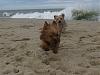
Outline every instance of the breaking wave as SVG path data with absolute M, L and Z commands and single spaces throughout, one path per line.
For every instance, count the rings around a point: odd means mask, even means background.
M 30 18 L 43 19 L 53 19 L 54 17 L 54 15 L 59 15 L 63 13 L 64 15 L 65 13 L 65 19 L 68 20 L 72 20 L 73 19 L 72 16 L 72 10 L 74 9 L 78 9 L 85 10 L 83 9 L 88 10 L 92 10 L 90 9 L 86 9 L 85 7 L 83 8 L 79 7 L 81 8 L 77 7 L 68 7 L 60 11 L 48 11 L 40 12 L 26 13 L 17 13 L 11 16 L 11 18 Z M 99 19 L 100 21 L 100 16 Z
M 25 13 L 17 13 L 14 15 L 10 17 L 12 18 L 30 18 L 43 19 L 53 19 L 54 15 L 59 15 L 63 13 L 64 15 L 65 13 L 65 18 L 69 20 L 70 18 L 71 20 L 72 15 L 71 11 L 75 8 L 72 7 L 68 7 L 70 8 L 66 8 L 60 11 L 55 11 L 53 12 L 49 11 L 45 11 L 42 13 L 38 12 L 30 13 L 23 14 Z

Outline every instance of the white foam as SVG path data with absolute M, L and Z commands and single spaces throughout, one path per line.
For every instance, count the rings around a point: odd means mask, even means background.
M 5 17 L 10 16 L 10 13 L 5 12 L 4 11 L 3 16 L 7 16 Z
M 72 20 L 72 10 L 75 9 L 86 9 L 84 10 L 88 9 L 85 5 L 83 8 L 80 4 L 80 6 L 78 5 L 76 5 L 72 7 L 68 7 L 63 10 L 54 12 L 49 11 L 45 11 L 42 13 L 38 12 L 23 14 L 25 13 L 17 13 L 14 15 L 10 17 L 13 18 L 30 18 L 43 19 L 53 19 L 54 17 L 54 15 L 59 15 L 63 13 L 64 15 L 65 13 L 65 19 L 70 20 Z
M 70 8 L 67 8 L 58 12 L 59 11 L 54 12 L 50 12 L 50 11 L 45 12 L 45 11 L 42 13 L 37 12 L 24 14 L 25 13 L 17 13 L 14 15 L 10 17 L 12 18 L 30 18 L 43 19 L 53 19 L 54 17 L 54 15 L 59 15 L 63 13 L 64 13 L 67 19 L 71 19 L 72 13 L 71 12 L 73 9 L 73 7 L 68 7 Z

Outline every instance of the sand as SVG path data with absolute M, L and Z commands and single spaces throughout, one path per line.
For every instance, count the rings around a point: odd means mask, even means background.
M 45 20 L 41 20 L 31 19 L 0 19 L 0 75 L 100 75 L 100 22 L 94 21 L 67 21 L 68 27 L 66 27 L 66 31 L 62 34 L 61 39 L 61 41 L 58 54 L 53 54 L 52 51 L 46 52 L 43 51 L 39 46 L 41 42 L 39 38 L 40 34 L 40 28 L 42 27 Z M 46 20 L 46 21 L 50 21 L 48 20 Z

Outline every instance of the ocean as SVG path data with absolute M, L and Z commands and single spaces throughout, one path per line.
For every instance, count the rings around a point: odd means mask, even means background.
M 0 18 L 30 18 L 43 19 L 53 19 L 54 17 L 54 15 L 59 15 L 63 13 L 64 15 L 65 13 L 65 19 L 68 20 L 72 20 L 72 13 L 73 9 L 77 9 L 80 10 L 78 9 L 84 10 L 85 9 L 86 10 L 86 8 L 72 7 L 65 7 L 67 8 L 63 8 L 51 9 L 29 9 L 15 10 L 0 10 Z M 91 10 L 92 9 L 87 9 L 87 10 Z M 100 21 L 100 16 L 98 16 L 99 18 Z
M 18 10 L 0 10 L 0 18 L 15 18 L 13 17 L 18 18 L 35 18 L 31 15 L 34 14 L 32 15 L 40 13 L 42 14 L 43 13 L 47 13 L 51 12 L 49 13 L 55 12 L 59 12 L 65 8 L 58 8 L 56 9 L 24 9 L 20 10 L 22 9 Z M 18 17 L 18 15 L 19 15 L 19 16 Z M 25 16 L 26 15 L 28 16 Z M 30 15 L 30 16 L 29 17 L 29 15 Z
M 69 0 L 71 1 L 67 0 L 66 1 L 66 7 L 62 8 L 60 8 L 60 4 L 58 8 L 48 9 L 27 9 L 13 10 L 0 10 L 0 18 L 29 18 L 44 19 L 53 19 L 54 15 L 59 15 L 63 13 L 64 15 L 65 13 L 65 19 L 70 20 L 74 19 L 72 17 L 73 12 L 72 14 L 72 12 L 74 9 L 79 10 L 93 10 L 94 12 L 94 10 L 98 13 L 100 14 L 100 0 L 81 0 L 83 1 L 77 0 Z M 99 18 L 100 21 L 100 15 L 98 16 Z

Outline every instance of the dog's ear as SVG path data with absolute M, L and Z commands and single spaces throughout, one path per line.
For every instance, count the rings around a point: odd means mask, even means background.
M 46 20 L 44 24 L 45 27 L 49 26 L 48 22 Z
M 55 20 L 54 22 L 53 20 L 52 25 L 57 26 L 57 24 Z
M 56 21 L 51 22 L 54 24 L 56 24 Z
M 46 20 L 44 24 L 43 30 L 47 30 L 49 28 L 50 24 L 46 23 L 48 22 Z
M 46 20 L 44 24 L 48 25 L 48 22 Z
M 56 19 L 57 15 L 54 15 L 54 19 Z
M 64 19 L 65 15 L 64 14 L 61 15 Z

